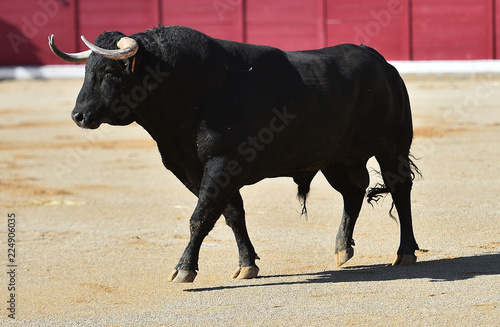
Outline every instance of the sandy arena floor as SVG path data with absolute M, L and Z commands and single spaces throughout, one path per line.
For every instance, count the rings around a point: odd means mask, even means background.
M 82 80 L 36 80 L 0 82 L 0 193 L 1 199 L 0 266 L 8 273 L 8 214 L 15 214 L 15 320 L 19 326 L 371 326 L 379 325 L 410 326 L 498 326 L 500 319 L 500 76 L 476 76 L 406 76 L 414 114 L 415 136 L 413 151 L 425 178 L 413 184 L 414 229 L 420 248 L 417 265 L 408 267 L 390 267 L 399 243 L 399 227 L 388 215 L 391 202 L 390 196 L 374 207 L 364 205 L 354 233 L 356 255 L 342 269 L 335 266 L 333 250 L 335 237 L 342 213 L 341 198 L 319 174 L 313 182 L 308 207 L 308 219 L 301 215 L 295 184 L 289 179 L 267 180 L 243 189 L 249 232 L 260 258 L 260 278 L 252 280 L 234 280 L 229 277 L 237 265 L 237 251 L 231 230 L 220 220 L 202 245 L 199 275 L 193 284 L 173 284 L 166 281 L 188 241 L 188 221 L 196 200 L 174 176 L 163 168 L 155 143 L 140 126 L 114 127 L 104 126 L 94 131 L 80 130 L 69 117 Z M 10 275 L 3 273 L 0 279 L 1 325 L 15 322 L 8 316 Z

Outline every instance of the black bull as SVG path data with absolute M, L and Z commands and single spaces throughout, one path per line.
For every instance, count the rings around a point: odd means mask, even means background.
M 343 195 L 344 211 L 336 239 L 335 255 L 339 266 L 353 256 L 353 231 L 365 194 L 370 201 L 390 192 L 400 220 L 400 244 L 394 264 L 411 264 L 417 260 L 413 252 L 419 248 L 413 235 L 410 196 L 413 178 L 418 171 L 408 156 L 413 134 L 409 99 L 404 83 L 396 69 L 371 47 L 345 44 L 318 50 L 287 52 L 274 48 L 214 39 L 187 27 L 161 27 L 131 35 L 127 42 L 134 42 L 135 50 L 126 49 L 127 56 L 117 58 L 104 55 L 87 43 L 93 52 L 88 51 L 73 62 L 87 61 L 85 79 L 72 114 L 77 125 L 86 128 L 97 128 L 102 123 L 125 125 L 136 122 L 147 130 L 157 143 L 164 165 L 199 199 L 190 221 L 190 241 L 169 279 L 178 282 L 192 282 L 197 274 L 200 245 L 221 214 L 234 232 L 239 253 L 239 267 L 233 277 L 252 278 L 257 276 L 258 268 L 254 262 L 258 258 L 247 232 L 240 188 L 266 178 L 283 176 L 292 177 L 298 186 L 298 194 L 304 205 L 312 179 L 320 170 L 334 189 Z M 366 166 L 367 160 L 374 156 L 378 162 L 384 183 L 367 191 L 369 176 Z M 107 32 L 97 37 L 95 45 L 103 49 L 124 49 L 116 44 L 125 36 L 119 32 Z M 58 52 L 51 38 L 50 42 L 54 53 Z

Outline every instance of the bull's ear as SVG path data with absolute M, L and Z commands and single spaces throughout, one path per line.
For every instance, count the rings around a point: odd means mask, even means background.
M 129 74 L 132 74 L 137 73 L 141 66 L 142 59 L 143 57 L 143 53 L 139 46 L 139 51 L 133 56 L 129 58 L 123 60 L 123 63 L 125 67 L 125 72 Z
M 133 56 L 133 57 L 125 59 L 124 62 L 125 67 L 125 71 L 128 73 L 134 73 L 136 69 L 137 60 L 136 56 Z

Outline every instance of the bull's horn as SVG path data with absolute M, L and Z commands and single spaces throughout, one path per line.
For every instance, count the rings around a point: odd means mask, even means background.
M 138 49 L 138 45 L 135 40 L 128 37 L 123 37 L 118 41 L 117 46 L 120 48 L 117 50 L 109 50 L 101 48 L 97 46 L 86 40 L 82 34 L 81 38 L 83 41 L 92 51 L 109 59 L 120 60 L 126 59 L 131 57 L 137 53 Z
M 86 62 L 88 58 L 92 51 L 88 50 L 83 52 L 75 53 L 66 53 L 58 49 L 55 44 L 54 40 L 54 36 L 53 34 L 48 37 L 49 43 L 50 48 L 55 55 L 61 59 L 69 62 L 76 63 L 82 63 Z

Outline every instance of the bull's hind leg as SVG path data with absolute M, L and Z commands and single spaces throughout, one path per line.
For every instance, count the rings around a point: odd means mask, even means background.
M 234 195 L 229 203 L 223 212 L 227 225 L 231 227 L 234 233 L 239 253 L 239 266 L 232 277 L 240 279 L 248 279 L 257 277 L 259 270 L 254 261 L 259 258 L 255 251 L 248 235 L 245 220 L 245 214 L 243 206 L 243 201 L 239 192 Z
M 366 169 L 366 163 L 359 163 L 347 166 L 342 164 L 336 164 L 322 171 L 329 183 L 338 191 L 342 194 L 344 202 L 344 207 L 342 219 L 336 238 L 335 254 L 336 262 L 339 267 L 353 257 L 354 253 L 353 244 L 354 246 L 353 233 L 354 227 L 361 208 L 366 189 L 369 183 L 369 175 Z
M 416 263 L 415 250 L 419 249 L 413 233 L 410 195 L 412 187 L 412 173 L 411 169 L 413 166 L 408 155 L 400 155 L 395 158 L 387 158 L 377 156 L 377 160 L 380 164 L 382 176 L 385 184 L 385 188 L 390 192 L 399 217 L 400 227 L 400 245 L 393 265 L 407 265 Z

